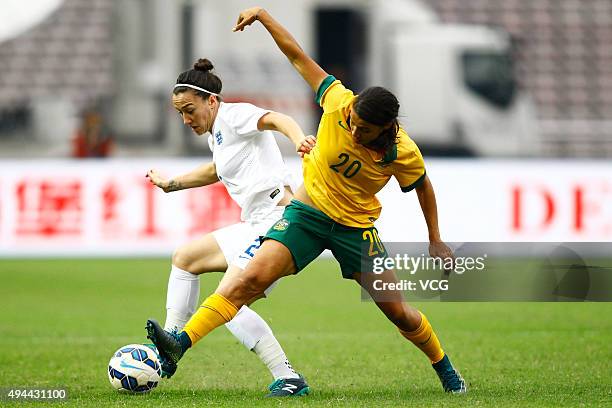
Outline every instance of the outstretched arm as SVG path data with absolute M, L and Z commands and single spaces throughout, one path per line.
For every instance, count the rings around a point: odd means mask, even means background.
M 296 152 L 302 157 L 310 152 L 316 143 L 316 139 L 312 136 L 305 136 L 302 130 L 295 120 L 289 116 L 276 112 L 268 112 L 259 119 L 258 124 L 258 130 L 272 130 L 280 132 L 291 140 L 294 144 L 296 148 Z
M 159 175 L 156 170 L 150 169 L 146 176 L 151 183 L 162 189 L 166 193 L 179 190 L 205 186 L 217 182 L 218 178 L 214 162 L 210 162 L 199 167 L 188 173 L 167 180 Z
M 317 92 L 321 83 L 328 75 L 312 58 L 305 53 L 297 42 L 289 32 L 280 24 L 264 9 L 260 7 L 254 7 L 242 11 L 239 16 L 233 31 L 243 31 L 244 28 L 259 20 L 270 34 L 279 48 L 285 55 L 298 72 L 315 92 Z

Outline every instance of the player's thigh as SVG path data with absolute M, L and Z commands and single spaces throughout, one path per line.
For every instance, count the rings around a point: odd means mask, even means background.
M 194 274 L 200 274 L 208 272 L 221 272 L 227 269 L 227 262 L 223 253 L 214 235 L 210 233 L 185 244 L 176 249 L 173 255 L 172 263 L 177 267 Z
M 200 238 L 190 242 L 182 246 L 175 251 L 173 258 L 173 264 L 180 268 L 188 271 L 194 274 L 199 274 L 209 272 L 222 272 L 226 270 L 230 260 L 234 258 L 238 252 L 250 238 L 250 230 L 248 225 L 244 223 L 237 223 L 214 231 Z
M 235 305 L 239 307 L 252 301 L 252 300 L 262 296 L 266 289 L 270 287 L 273 283 L 282 277 L 296 272 L 295 264 L 291 253 L 288 248 L 278 241 L 270 240 L 265 240 L 257 251 L 257 255 L 249 262 L 244 270 L 234 265 L 230 266 L 220 282 L 216 292 L 224 296 Z
M 253 258 L 261 246 L 264 236 L 277 221 L 282 218 L 284 207 L 277 207 L 266 217 L 261 218 L 255 223 L 249 223 L 252 239 L 245 244 L 243 248 L 235 252 L 235 256 L 229 263 L 228 271 L 226 273 L 231 273 L 237 269 L 244 270 L 248 264 Z M 278 281 L 275 281 L 267 288 L 262 295 L 250 301 L 249 304 L 261 297 L 266 297 L 276 285 Z
M 316 210 L 307 208 L 303 204 L 297 205 L 293 203 L 285 208 L 282 218 L 274 223 L 269 229 L 262 244 L 258 245 L 262 240 L 254 241 L 238 258 L 237 263 L 248 261 L 244 266 L 241 273 L 226 273 L 219 286 L 218 293 L 234 300 L 236 305 L 242 305 L 263 294 L 275 281 L 284 276 L 297 273 L 318 256 L 325 249 L 322 231 L 330 227 L 329 220 L 323 220 L 312 214 Z
M 199 274 L 209 272 L 224 272 L 232 260 L 250 243 L 254 233 L 250 225 L 243 222 L 239 222 L 214 231 L 197 240 L 191 242 L 183 246 L 176 251 L 173 259 L 173 263 L 180 268 L 195 274 Z

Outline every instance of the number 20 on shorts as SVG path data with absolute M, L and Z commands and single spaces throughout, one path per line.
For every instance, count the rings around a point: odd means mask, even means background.
M 369 246 L 368 256 L 373 256 L 386 253 L 384 247 L 379 237 L 377 230 L 373 227 L 371 230 L 367 230 L 363 231 L 362 237 L 364 241 L 369 241 L 370 245 Z

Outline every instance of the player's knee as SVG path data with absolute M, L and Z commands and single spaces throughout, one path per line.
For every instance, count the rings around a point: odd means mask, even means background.
M 408 330 L 413 331 L 418 329 L 421 323 L 421 316 L 418 310 L 412 307 L 405 307 L 405 321 L 406 329 L 403 330 Z
M 267 282 L 265 282 L 259 274 L 254 274 L 246 274 L 241 280 L 242 285 L 241 285 L 243 294 L 244 292 L 245 302 L 250 300 L 255 297 L 261 295 L 267 287 Z
M 263 282 L 255 275 L 249 275 L 247 274 L 237 279 L 233 279 L 229 281 L 222 281 L 216 292 L 222 295 L 239 308 L 241 306 L 248 303 L 252 299 L 256 298 L 258 294 L 262 293 L 264 289 L 259 289 Z
M 404 311 L 400 308 L 399 307 L 395 307 L 387 310 L 385 314 L 389 320 L 397 326 L 399 327 L 404 325 L 405 323 L 405 315 Z
M 193 257 L 191 257 L 188 250 L 184 247 L 180 247 L 174 251 L 172 258 L 172 264 L 177 267 L 185 271 L 196 274 L 198 273 L 194 269 L 194 262 Z
M 405 307 L 403 304 L 400 303 L 388 308 L 385 313 L 389 320 L 393 323 L 399 328 L 405 331 L 413 331 L 417 329 L 420 323 L 420 316 L 415 309 Z

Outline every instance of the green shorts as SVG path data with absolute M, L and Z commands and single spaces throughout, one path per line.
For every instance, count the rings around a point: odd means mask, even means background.
M 341 266 L 342 276 L 347 279 L 352 279 L 354 273 L 372 271 L 371 263 L 374 258 L 385 256 L 386 252 L 375 227 L 363 228 L 349 227 L 338 223 L 322 212 L 301 202 L 294 199 L 286 208 L 282 218 L 271 227 L 264 239 L 273 239 L 285 245 L 291 253 L 296 267 L 296 272 L 300 271 L 322 253 L 325 249 L 329 249 Z

